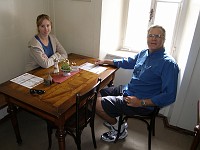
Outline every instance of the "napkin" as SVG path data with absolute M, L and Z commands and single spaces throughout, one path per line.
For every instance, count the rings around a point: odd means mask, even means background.
M 70 75 L 68 76 L 63 76 L 63 74 L 61 73 L 57 75 L 55 75 L 51 78 L 53 78 L 53 82 L 58 83 L 62 83 L 63 82 L 72 76 L 79 72 L 79 70 L 77 71 L 70 72 Z

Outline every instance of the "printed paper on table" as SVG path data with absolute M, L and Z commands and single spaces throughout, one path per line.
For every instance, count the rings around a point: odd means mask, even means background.
M 106 67 L 100 66 L 90 63 L 87 62 L 78 67 L 81 69 L 89 71 L 94 73 L 99 74 L 101 73 L 107 69 Z
M 25 73 L 15 78 L 10 80 L 11 81 L 20 85 L 24 86 L 28 88 L 32 88 L 44 82 L 44 79 L 40 77 L 27 73 Z

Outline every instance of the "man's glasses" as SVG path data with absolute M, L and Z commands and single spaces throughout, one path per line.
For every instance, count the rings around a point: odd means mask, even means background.
M 146 37 L 151 38 L 157 38 L 155 39 L 159 38 L 164 37 L 163 35 L 159 34 L 148 34 L 148 36 Z

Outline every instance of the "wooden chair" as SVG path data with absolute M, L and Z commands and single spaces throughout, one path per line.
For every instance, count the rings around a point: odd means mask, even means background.
M 200 142 L 200 99 L 197 104 L 197 124 L 194 129 L 194 137 L 190 150 L 197 150 L 198 146 Z
M 146 123 L 148 132 L 148 150 L 151 150 L 151 135 L 153 134 L 154 137 L 155 135 L 155 119 L 159 112 L 160 108 L 158 107 L 154 107 L 154 108 L 153 112 L 147 115 L 139 115 L 129 116 L 125 115 L 124 117 L 124 115 L 120 116 L 119 121 L 118 130 L 118 134 L 115 140 L 116 143 L 118 139 L 120 134 L 121 126 L 124 122 L 128 120 L 128 118 L 134 118 L 142 121 Z
M 78 93 L 76 96 L 76 112 L 66 121 L 65 128 L 66 133 L 72 136 L 73 137 L 76 144 L 78 150 L 81 150 L 81 134 L 84 128 L 89 124 L 91 128 L 92 137 L 93 141 L 94 148 L 97 148 L 95 137 L 94 126 L 95 115 L 96 107 L 97 94 L 98 94 L 100 84 L 101 80 L 99 78 L 98 81 L 96 85 L 94 86 L 88 91 L 82 94 Z M 52 129 L 53 129 L 56 127 L 47 121 L 47 129 L 48 133 L 49 145 L 48 149 L 51 149 L 52 141 L 51 137 L 52 133 Z

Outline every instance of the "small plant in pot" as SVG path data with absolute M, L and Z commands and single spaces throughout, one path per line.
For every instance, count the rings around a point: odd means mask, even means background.
M 69 63 L 69 60 L 67 59 L 65 60 L 64 60 L 61 66 L 61 70 L 63 71 L 63 75 L 66 76 L 70 75 L 70 72 L 72 69 Z

